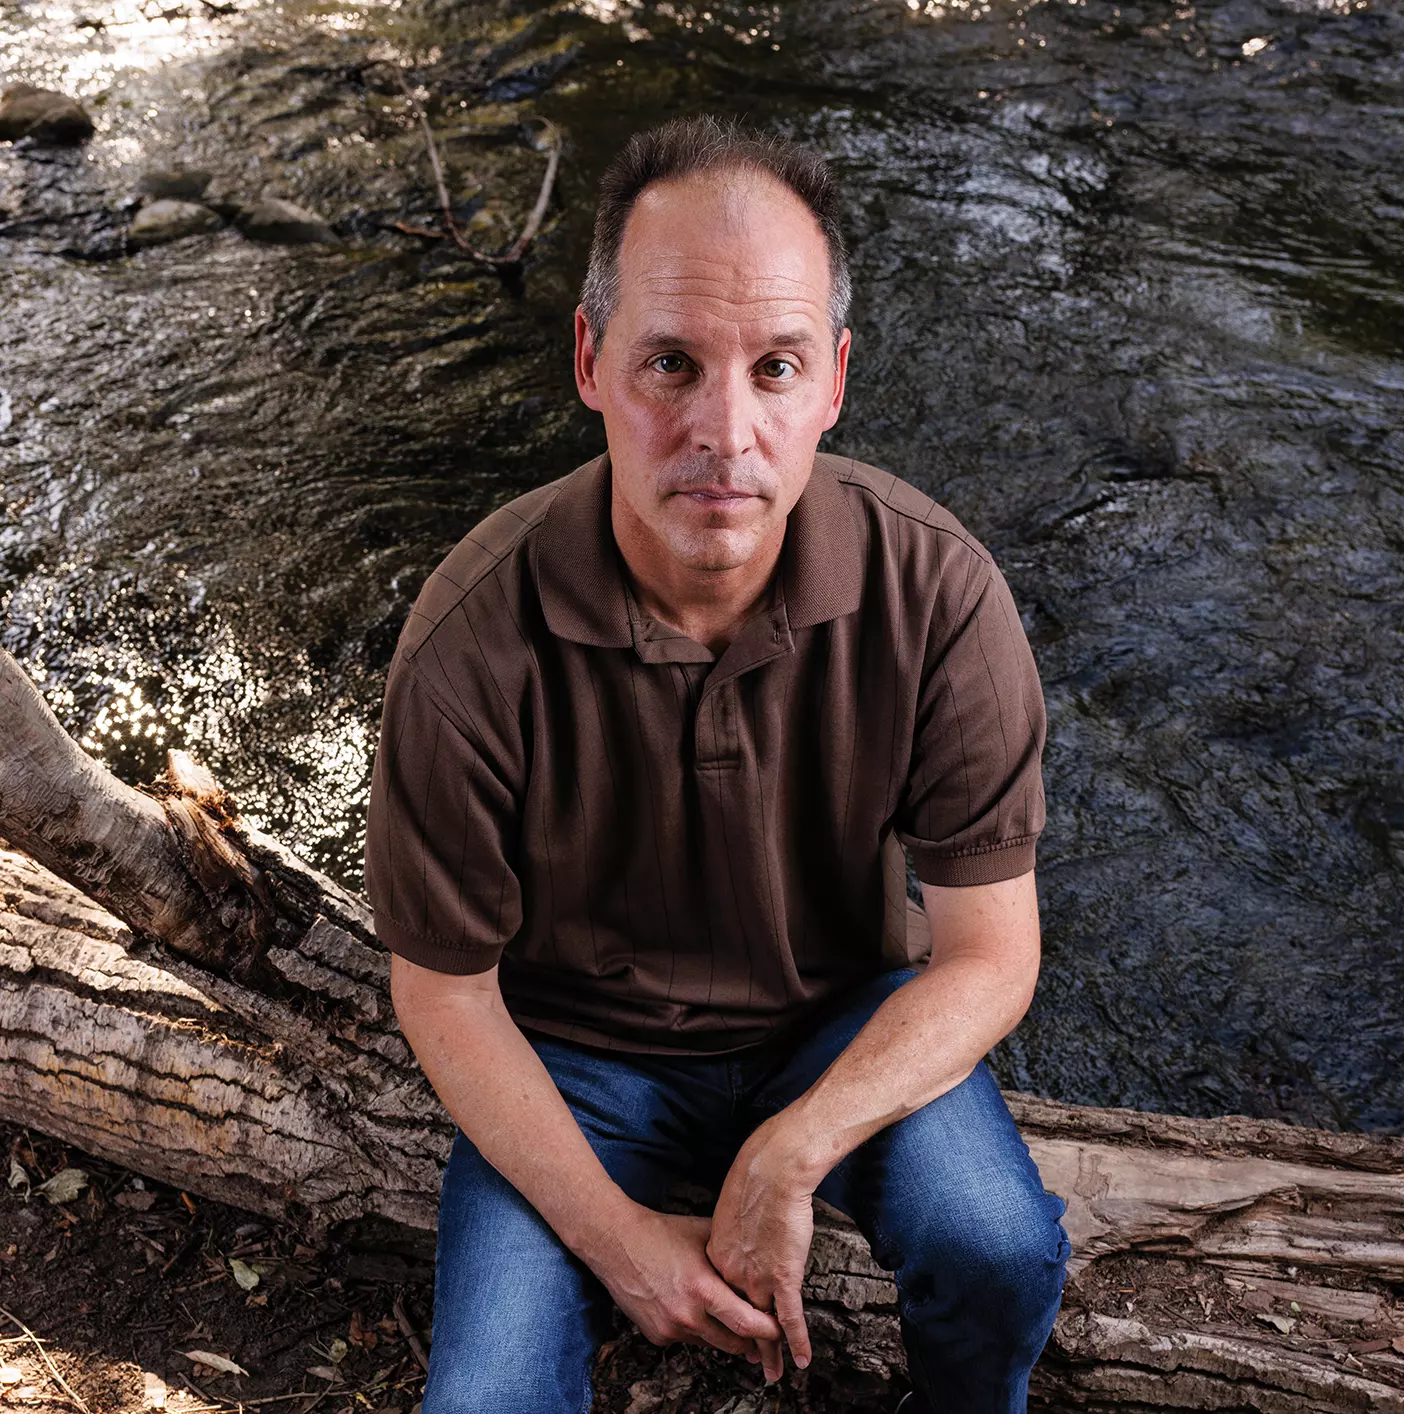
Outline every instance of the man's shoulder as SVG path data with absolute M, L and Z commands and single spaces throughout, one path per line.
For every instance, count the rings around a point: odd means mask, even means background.
M 454 614 L 462 606 L 469 609 L 477 596 L 513 594 L 523 581 L 519 574 L 497 575 L 498 570 L 529 553 L 531 540 L 563 485 L 574 472 L 520 495 L 498 507 L 468 531 L 430 573 L 413 604 L 400 637 L 400 652 L 413 658 L 432 636 L 440 640 L 453 632 L 456 622 L 468 623 L 467 616 Z
M 994 563 L 989 551 L 950 510 L 910 483 L 890 472 L 848 456 L 820 452 L 821 457 L 843 487 L 851 508 L 886 544 L 895 548 L 900 542 L 913 548 L 950 546 L 955 542 L 988 565 Z

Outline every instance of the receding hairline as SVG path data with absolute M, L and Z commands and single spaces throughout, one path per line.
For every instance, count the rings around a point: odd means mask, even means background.
M 818 304 L 825 309 L 832 293 L 833 273 L 829 244 L 821 223 L 808 205 L 788 184 L 765 169 L 749 162 L 737 161 L 725 167 L 721 165 L 655 179 L 639 190 L 628 211 L 615 253 L 616 273 L 622 276 L 625 250 L 632 230 L 636 230 L 635 217 L 646 198 L 658 188 L 706 184 L 722 188 L 725 216 L 739 218 L 740 213 L 733 199 L 741 192 L 741 184 L 732 178 L 740 177 L 752 189 L 768 186 L 785 197 L 809 218 L 812 233 L 818 243 L 823 273 Z M 655 332 L 630 341 L 630 347 L 637 351 L 664 344 L 666 326 L 661 318 Z M 782 330 L 774 342 L 784 342 L 795 346 L 815 344 L 815 339 L 803 329 Z M 679 336 L 667 345 L 680 348 L 688 340 L 679 330 Z M 774 276 L 800 286 L 809 283 L 788 275 Z M 793 315 L 775 315 L 777 322 L 793 319 Z
M 719 189 L 724 216 L 731 218 L 739 216 L 747 193 L 768 188 L 802 211 L 825 250 L 828 260 L 828 240 L 818 216 L 793 187 L 773 172 L 739 154 L 720 158 L 714 165 L 678 173 L 672 173 L 651 179 L 637 191 L 629 205 L 620 234 L 618 250 L 622 249 L 635 215 L 642 203 L 661 188 L 699 186 Z

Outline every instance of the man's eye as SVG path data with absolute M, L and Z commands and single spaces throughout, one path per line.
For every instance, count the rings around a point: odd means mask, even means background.
M 673 374 L 683 371 L 686 366 L 686 360 L 680 355 L 673 353 L 666 353 L 657 357 L 653 362 L 653 366 L 659 371 L 665 374 Z
M 787 358 L 775 357 L 764 362 L 761 366 L 763 373 L 768 377 L 784 381 L 794 376 L 794 365 Z M 788 373 L 783 372 L 787 369 L 792 371 Z

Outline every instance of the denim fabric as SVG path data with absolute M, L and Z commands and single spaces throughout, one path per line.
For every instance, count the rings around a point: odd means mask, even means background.
M 1069 1250 L 1060 1198 L 1048 1193 L 984 1062 L 962 1084 L 870 1138 L 829 1172 L 816 1194 L 853 1218 L 880 1264 L 895 1273 L 902 1333 L 913 1383 L 939 1414 L 1001 1414 L 1025 1409 L 1028 1375 L 1053 1326 Z M 585 1414 L 592 1404 L 591 1371 L 596 1351 L 611 1330 L 611 1300 L 602 1284 L 460 1131 L 444 1174 L 439 1220 L 432 1347 L 422 1414 Z M 669 1182 L 679 1175 L 717 1187 L 748 1132 L 808 1089 L 891 992 L 918 974 L 903 968 L 882 974 L 849 995 L 800 1037 L 729 1057 L 622 1055 L 538 1035 L 529 1038 L 609 1175 L 636 1201 L 658 1209 Z

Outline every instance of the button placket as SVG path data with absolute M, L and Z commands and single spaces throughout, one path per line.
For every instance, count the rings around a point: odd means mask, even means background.
M 732 769 L 740 766 L 740 744 L 737 718 L 736 683 L 732 680 L 713 690 L 705 693 L 699 703 L 694 725 L 694 761 L 698 769 Z

